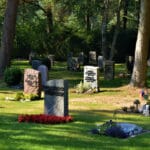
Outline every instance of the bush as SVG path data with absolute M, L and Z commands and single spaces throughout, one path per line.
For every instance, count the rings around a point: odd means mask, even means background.
M 4 81 L 5 81 L 7 85 L 11 86 L 16 85 L 20 83 L 22 78 L 22 73 L 20 69 L 18 68 L 13 68 L 15 67 L 11 68 L 7 68 L 4 73 Z
M 15 96 L 15 100 L 18 101 L 25 98 L 24 97 L 24 96 L 22 92 L 17 92 Z
M 76 92 L 79 93 L 84 93 L 91 89 L 91 87 L 89 83 L 84 83 L 81 81 L 76 87 Z

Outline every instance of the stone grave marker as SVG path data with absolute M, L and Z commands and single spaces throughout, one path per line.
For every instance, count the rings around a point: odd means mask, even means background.
M 130 75 L 132 73 L 134 62 L 134 57 L 132 56 L 127 56 L 126 59 L 126 65 L 127 71 Z
M 43 63 L 39 60 L 32 60 L 31 65 L 32 63 L 32 68 L 36 70 L 38 69 L 38 67 Z
M 104 63 L 104 79 L 107 80 L 113 80 L 114 78 L 114 61 L 112 61 L 106 60 Z
M 66 80 L 59 79 L 57 80 L 51 80 L 47 81 L 46 86 L 44 88 L 45 93 L 44 104 L 44 113 L 46 114 L 58 116 L 67 116 L 68 114 L 68 81 Z
M 29 54 L 29 63 L 31 64 L 33 58 L 36 57 L 37 54 L 35 52 L 31 51 Z
M 98 66 L 100 70 L 103 70 L 104 64 L 103 56 L 98 56 Z
M 99 82 L 98 84 L 99 80 L 98 77 L 99 79 L 99 72 L 98 67 L 90 66 L 84 66 L 84 84 L 85 82 L 89 83 L 92 89 L 96 89 L 97 92 L 99 92 Z
M 72 64 L 72 60 L 73 54 L 72 52 L 69 52 L 67 56 L 67 69 L 70 70 L 71 70 L 72 65 L 70 64 Z
M 96 52 L 97 51 L 89 51 L 89 64 L 92 65 L 96 65 L 97 63 L 97 56 L 95 55 L 97 55 Z
M 80 65 L 78 61 L 78 58 L 76 57 L 72 57 L 71 66 L 71 70 L 74 71 L 79 71 L 80 69 Z
M 46 65 L 40 65 L 38 68 L 38 72 L 39 70 L 41 74 L 42 86 L 44 86 L 45 85 L 48 79 L 48 69 Z
M 32 69 L 25 69 L 24 74 L 24 93 L 27 94 L 34 94 L 38 96 L 40 99 L 41 95 L 41 75 L 39 71 Z
M 53 55 L 49 54 L 48 57 L 50 61 L 52 67 L 53 65 L 54 67 L 54 63 L 55 55 Z
M 80 52 L 78 57 L 78 61 L 80 65 L 84 65 L 85 63 L 85 58 L 83 57 L 85 57 L 83 52 Z

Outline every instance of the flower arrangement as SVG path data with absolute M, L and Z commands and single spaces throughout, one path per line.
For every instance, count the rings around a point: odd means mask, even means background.
M 70 116 L 63 116 L 65 117 L 61 116 L 46 115 L 44 114 L 35 114 L 31 115 L 19 115 L 18 120 L 19 123 L 24 122 L 30 122 L 39 123 L 48 124 L 52 124 L 65 123 L 73 121 L 73 118 Z

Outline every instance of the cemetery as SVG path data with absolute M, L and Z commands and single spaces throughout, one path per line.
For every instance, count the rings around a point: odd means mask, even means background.
M 0 150 L 142 150 L 150 150 L 150 41 L 150 0 L 105 0 L 101 1 L 93 0 L 80 0 L 82 1 L 71 0 L 0 0 Z
M 104 74 L 98 67 L 93 66 L 84 66 L 83 71 L 77 72 L 67 70 L 67 62 L 59 62 L 55 61 L 55 65 L 53 67 L 48 73 L 46 84 L 42 85 L 42 80 L 38 70 L 32 69 L 32 65 L 28 65 L 28 61 L 18 61 L 14 60 L 12 63 L 13 66 L 23 63 L 23 66 L 20 65 L 22 71 L 24 71 L 24 88 L 17 89 L 9 86 L 2 80 L 0 86 L 0 127 L 1 125 L 0 133 L 4 138 L 0 139 L 1 143 L 5 143 L 5 137 L 9 137 L 8 142 L 11 143 L 15 140 L 15 144 L 3 145 L 4 149 L 14 148 L 19 149 L 21 143 L 27 142 L 27 146 L 44 147 L 46 150 L 52 147 L 55 149 L 67 148 L 72 149 L 99 149 L 100 146 L 103 149 L 125 149 L 130 147 L 142 147 L 143 143 L 148 147 L 149 143 L 148 141 L 150 136 L 149 131 L 150 131 L 149 122 L 149 114 L 145 114 L 146 108 L 141 112 L 140 108 L 144 107 L 148 100 L 149 88 L 145 93 L 145 89 L 141 90 L 133 88 L 129 90 L 127 84 L 129 80 L 129 77 L 123 78 L 119 77 L 120 72 L 126 72 L 126 64 L 115 64 L 114 70 L 115 74 L 113 80 L 109 80 L 105 79 Z M 98 91 L 94 92 L 80 93 L 75 92 L 77 84 L 82 81 L 84 83 L 86 79 L 93 88 L 98 88 Z M 15 99 L 16 93 L 19 92 L 25 93 L 32 92 L 39 96 L 33 100 L 25 100 Z M 138 106 L 139 108 L 137 113 L 135 102 L 134 101 L 138 98 L 140 102 Z M 113 126 L 106 129 L 108 126 L 109 120 L 112 120 Z M 39 145 L 39 141 L 43 143 L 42 145 Z M 126 107 L 126 111 L 124 111 L 123 107 Z M 132 112 L 130 107 L 134 107 Z M 25 136 L 29 140 L 25 141 Z M 26 86 L 28 87 L 28 91 L 26 91 Z M 34 140 L 38 141 L 33 144 Z M 116 128 L 113 124 L 116 123 Z M 27 149 L 26 144 L 24 149 Z M 41 85 L 39 80 L 39 79 L 41 79 Z M 136 134 L 131 136 L 132 133 Z M 107 146 L 106 143 L 110 143 Z

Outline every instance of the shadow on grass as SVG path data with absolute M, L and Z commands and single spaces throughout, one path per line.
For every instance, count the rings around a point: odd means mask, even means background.
M 30 123 L 18 123 L 17 119 L 18 115 L 16 114 L 2 114 L 0 117 L 0 134 L 2 138 L 0 138 L 0 149 L 22 150 L 31 149 L 29 150 L 36 149 L 41 150 L 46 149 L 44 150 L 55 149 L 65 149 L 74 150 L 78 149 L 89 150 L 97 150 L 101 149 L 106 150 L 117 150 L 115 149 L 123 150 L 127 150 L 130 146 L 134 149 L 141 149 L 144 147 L 148 149 L 150 145 L 148 141 L 150 137 L 147 133 L 132 139 L 128 139 L 124 140 L 105 136 L 95 135 L 89 134 L 89 130 L 93 128 L 96 122 L 102 122 L 106 121 L 109 117 L 104 115 L 100 115 L 96 114 L 98 110 L 90 110 L 80 111 L 72 110 L 71 113 L 75 119 L 75 122 L 65 124 L 49 125 Z M 133 117 L 133 121 L 138 122 L 139 120 Z M 107 113 L 112 113 L 111 111 Z

